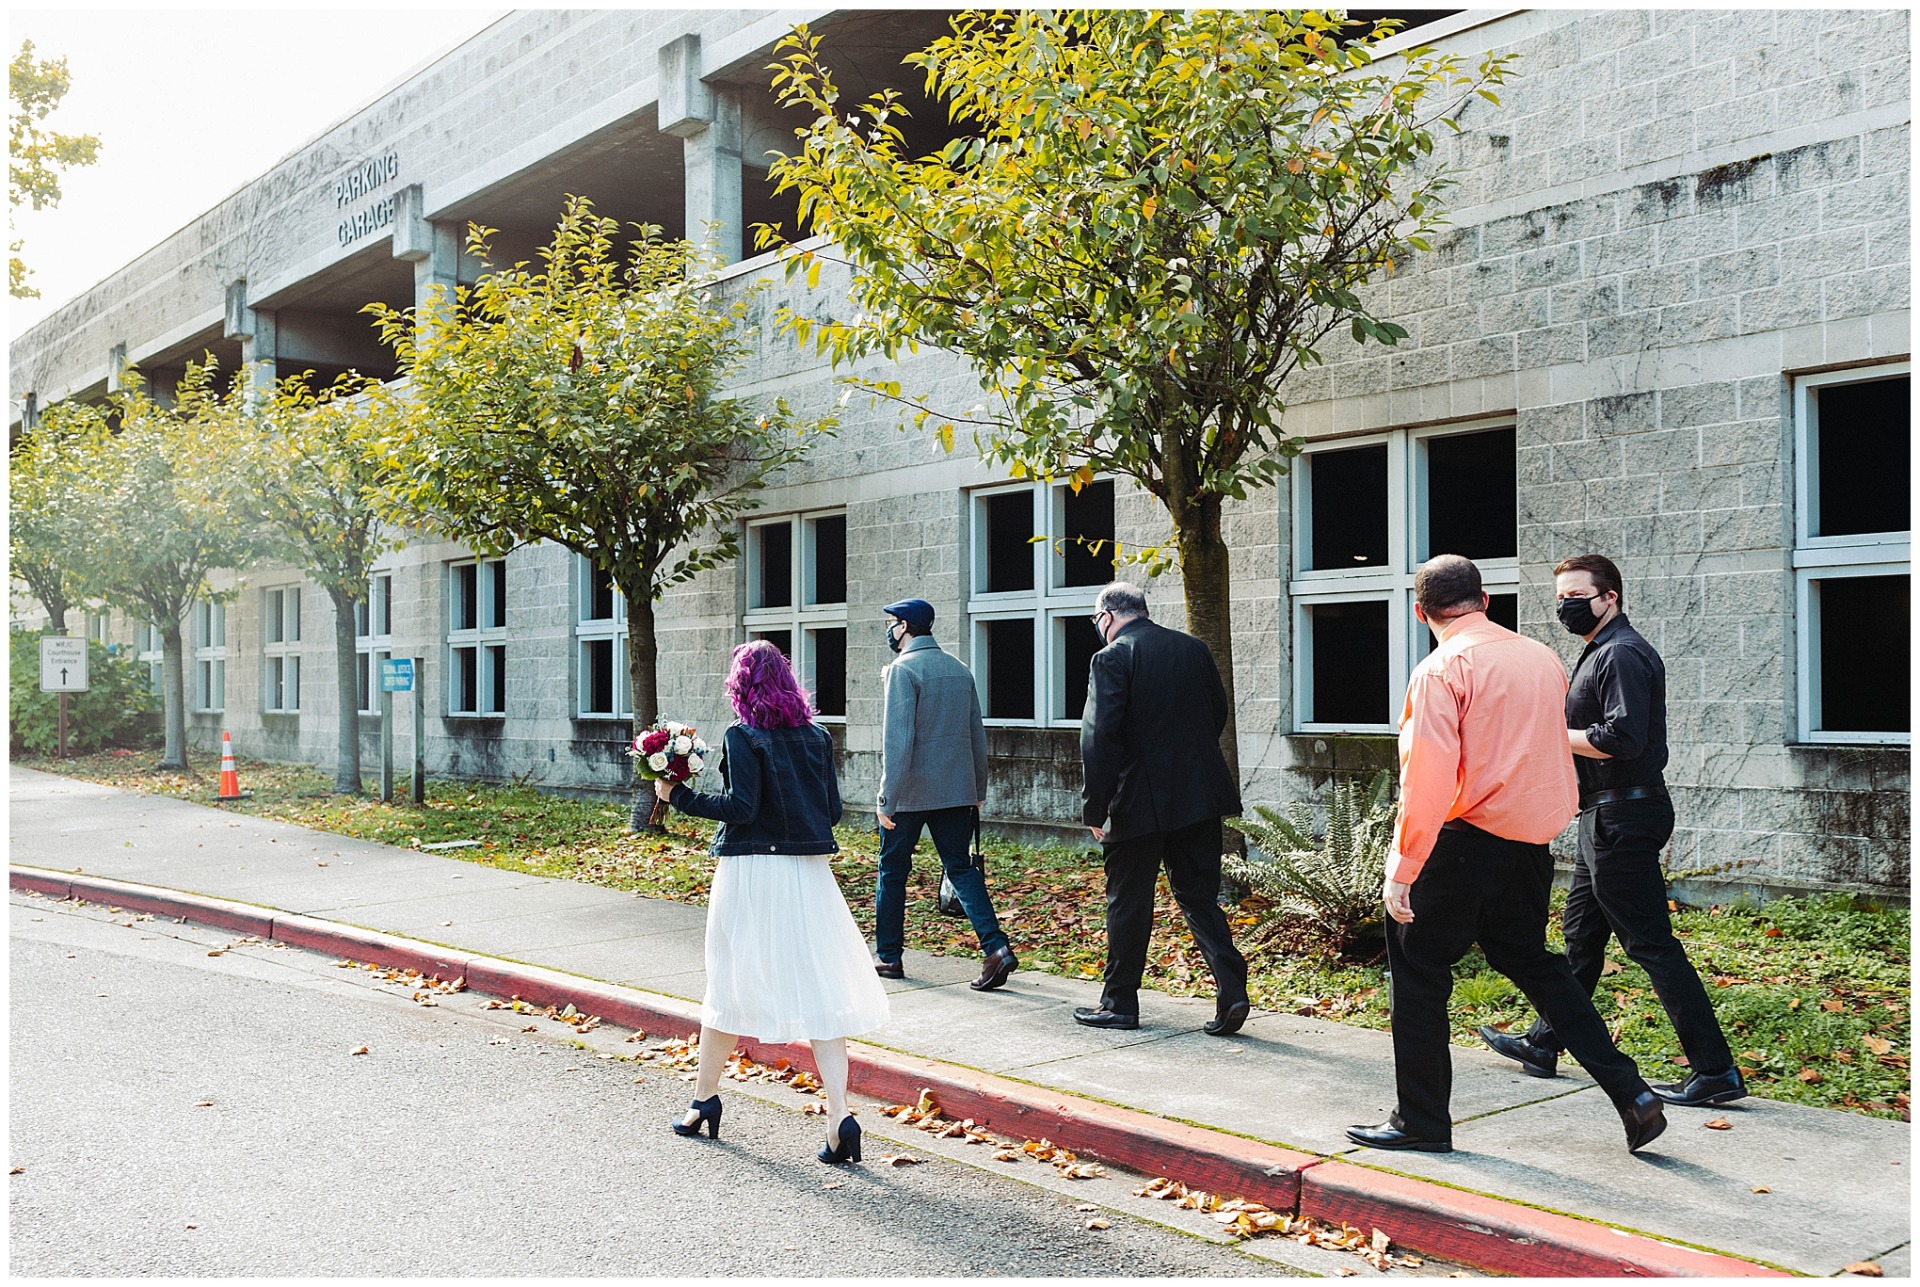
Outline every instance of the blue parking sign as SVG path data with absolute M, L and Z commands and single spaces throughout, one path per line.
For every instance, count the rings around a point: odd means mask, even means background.
M 412 692 L 415 686 L 414 665 L 412 658 L 399 658 L 397 659 L 384 659 L 381 663 L 380 692 Z

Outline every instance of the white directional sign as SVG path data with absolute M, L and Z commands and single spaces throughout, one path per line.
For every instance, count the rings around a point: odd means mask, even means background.
M 89 690 L 86 638 L 59 636 L 43 636 L 41 640 L 41 673 L 40 690 L 48 692 L 83 692 Z

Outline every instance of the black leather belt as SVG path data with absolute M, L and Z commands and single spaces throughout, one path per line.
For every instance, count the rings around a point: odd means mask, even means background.
M 1472 831 L 1478 829 L 1460 819 L 1451 819 L 1442 823 L 1441 829 L 1453 831 Z
M 1605 789 L 1584 793 L 1580 797 L 1580 806 L 1583 810 L 1604 804 L 1649 799 L 1669 799 L 1668 791 L 1662 784 L 1634 787 Z

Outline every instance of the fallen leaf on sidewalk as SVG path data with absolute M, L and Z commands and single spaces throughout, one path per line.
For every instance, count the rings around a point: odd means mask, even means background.
M 510 1044 L 510 1039 L 503 1035 L 497 1035 L 488 1039 L 487 1044 L 492 1045 L 506 1045 Z
M 823 1184 L 822 1188 L 828 1190 L 837 1189 L 845 1187 L 845 1181 L 840 1181 L 836 1180 Z
M 363 1045 L 349 1052 L 353 1056 L 370 1054 L 369 1048 Z
M 215 1106 L 215 1101 L 209 1099 L 196 1102 L 193 1107 L 198 1108 L 202 1108 Z
M 1111 1227 L 1110 1222 L 1103 1218 L 1096 1218 L 1086 1221 L 1085 1228 L 1089 1230 L 1105 1230 Z
M 26 1168 L 22 1167 L 12 1167 L 9 1172 L 10 1175 L 16 1175 L 24 1173 Z
M 889 1154 L 882 1159 L 883 1165 L 896 1167 L 919 1164 L 921 1159 L 907 1155 L 897 1155 Z
M 1099 1210 L 1098 1204 L 1086 1203 L 1076 1204 L 1076 1210 L 1083 1212 L 1091 1212 Z
M 205 954 L 211 957 L 217 957 L 224 954 L 225 949 L 212 949 Z
M 1703 1124 L 1705 1128 L 1716 1130 L 1728 1130 L 1732 1129 L 1732 1124 L 1724 1118 L 1716 1118 L 1708 1121 Z
M 1860 1276 L 1877 1277 L 1885 1276 L 1883 1269 L 1876 1263 L 1863 1261 L 1849 1264 L 1844 1268 L 1843 1272 Z
M 1357 1271 L 1349 1267 L 1343 1266 L 1338 1266 L 1335 1270 L 1336 1274 L 1343 1277 L 1356 1275 Z
M 1769 1186 L 1754 1186 L 1750 1191 L 1756 1194 L 1769 1194 L 1772 1192 Z
M 1020 1160 L 1020 1154 L 1010 1149 L 1003 1148 L 992 1154 L 992 1160 L 999 1162 L 1016 1162 Z
M 1391 1246 L 1391 1240 L 1388 1235 L 1376 1227 L 1372 1232 L 1370 1242 L 1371 1249 L 1378 1253 L 1385 1254 Z

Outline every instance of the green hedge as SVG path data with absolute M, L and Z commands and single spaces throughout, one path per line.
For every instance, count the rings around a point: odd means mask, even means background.
M 138 744 L 154 730 L 161 699 L 150 691 L 147 664 L 135 660 L 130 650 L 115 651 L 96 642 L 87 643 L 90 687 L 86 692 L 68 694 L 67 749 L 73 753 L 85 753 L 106 747 Z M 40 692 L 39 632 L 10 630 L 10 749 L 50 754 L 58 750 L 58 694 Z

